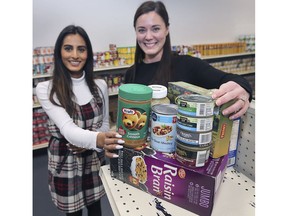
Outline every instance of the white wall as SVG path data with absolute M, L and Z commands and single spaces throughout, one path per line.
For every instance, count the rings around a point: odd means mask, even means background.
M 124 46 L 135 46 L 135 35 L 133 27 L 133 19 L 136 9 L 144 0 L 39 0 L 33 0 L 33 48 L 40 46 L 54 46 L 57 36 L 64 27 L 70 24 L 75 24 L 84 27 L 90 37 L 94 51 L 104 51 L 109 49 L 109 43 L 115 44 L 119 47 Z M 242 34 L 255 34 L 255 0 L 163 0 L 170 16 L 170 32 L 172 45 L 184 44 L 184 45 L 204 43 L 212 43 L 236 41 L 238 36 Z

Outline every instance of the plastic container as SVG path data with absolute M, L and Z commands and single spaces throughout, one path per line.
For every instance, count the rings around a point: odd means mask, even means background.
M 122 135 L 122 137 L 125 142 L 124 146 L 130 148 L 134 148 L 142 146 L 146 143 L 148 124 L 148 120 L 150 115 L 151 107 L 152 93 L 152 89 L 147 86 L 139 84 L 124 84 L 119 87 L 118 101 L 117 118 L 116 130 Z

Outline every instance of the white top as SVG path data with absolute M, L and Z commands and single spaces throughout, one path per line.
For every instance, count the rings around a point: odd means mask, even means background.
M 104 115 L 102 127 L 97 130 L 100 132 L 91 131 L 83 129 L 79 127 L 74 123 L 72 119 L 63 107 L 56 106 L 50 102 L 49 97 L 52 85 L 52 80 L 41 82 L 36 86 L 36 94 L 41 105 L 44 110 L 49 117 L 56 125 L 59 128 L 60 132 L 65 138 L 68 142 L 76 146 L 89 149 L 94 149 L 98 151 L 102 151 L 102 149 L 97 148 L 96 142 L 98 133 L 108 131 L 110 127 L 109 126 L 109 109 L 108 92 L 107 85 L 105 81 L 101 79 L 95 79 L 95 82 L 101 90 L 104 96 Z M 79 105 L 84 105 L 90 102 L 93 96 L 91 93 L 85 80 L 85 71 L 82 77 L 77 79 L 72 77 L 73 91 L 75 95 L 76 99 L 76 103 Z M 54 96 L 55 101 L 58 102 L 58 99 Z
M 167 88 L 165 86 L 161 85 L 149 85 L 148 87 L 152 88 L 153 91 L 152 96 L 153 99 L 158 99 L 165 98 L 167 95 Z

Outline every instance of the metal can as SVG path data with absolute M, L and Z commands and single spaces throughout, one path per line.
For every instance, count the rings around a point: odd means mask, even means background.
M 157 104 L 152 106 L 151 115 L 151 147 L 157 151 L 169 153 L 175 151 L 176 124 L 177 120 L 177 109 L 169 104 Z
M 177 160 L 186 166 L 193 167 L 201 167 L 205 165 L 208 160 L 210 152 L 211 144 L 207 146 L 203 147 L 191 147 L 191 145 L 188 145 L 176 139 L 176 151 L 175 156 L 176 160 Z
M 210 144 L 212 140 L 212 130 L 208 132 L 193 132 L 182 129 L 176 126 L 176 128 L 177 136 L 176 134 L 177 139 L 186 144 L 191 145 L 197 147 L 204 147 L 210 145 Z
M 146 143 L 148 124 L 151 109 L 152 89 L 144 85 L 130 83 L 132 84 L 124 84 L 119 87 L 118 105 L 117 116 L 117 122 L 116 129 L 118 133 L 122 135 L 123 140 L 125 141 L 124 146 L 130 148 L 135 148 L 141 146 Z
M 179 127 L 184 129 L 187 128 L 187 130 L 197 132 L 206 132 L 212 130 L 213 126 L 213 116 L 209 117 L 192 117 L 184 115 L 178 112 L 177 117 L 177 123 L 179 126 Z
M 178 96 L 175 100 L 175 102 L 178 106 L 178 112 L 185 115 L 189 116 L 204 117 L 212 116 L 215 104 L 214 105 L 214 100 L 209 96 L 200 95 L 196 94 L 190 94 L 188 95 L 182 95 Z

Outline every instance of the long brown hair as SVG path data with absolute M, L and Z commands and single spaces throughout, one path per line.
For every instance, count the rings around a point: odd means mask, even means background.
M 70 34 L 79 34 L 84 40 L 86 44 L 87 50 L 87 59 L 83 69 L 85 72 L 85 79 L 89 88 L 89 89 L 93 96 L 97 99 L 98 103 L 103 103 L 103 94 L 100 89 L 96 84 L 93 79 L 93 52 L 91 43 L 87 33 L 82 27 L 73 25 L 69 25 L 62 30 L 59 35 L 56 41 L 54 51 L 54 70 L 52 78 L 53 82 L 51 92 L 49 98 L 54 105 L 63 106 L 67 112 L 71 117 L 75 110 L 75 104 L 73 99 L 75 96 L 72 90 L 72 81 L 70 73 L 68 69 L 64 65 L 61 56 L 61 48 L 65 37 Z M 59 104 L 55 101 L 53 97 L 54 93 L 61 104 Z M 102 99 L 99 95 L 98 89 L 102 96 Z
M 171 54 L 172 54 L 171 50 L 170 33 L 168 33 L 166 37 L 166 39 L 165 43 L 163 47 L 163 53 L 160 62 L 159 66 L 156 73 L 153 78 L 152 83 L 156 83 L 166 85 L 171 79 L 172 74 L 171 76 L 172 71 L 171 66 Z M 163 20 L 167 29 L 169 26 L 169 18 L 165 5 L 160 1 L 148 1 L 141 4 L 135 12 L 133 25 L 135 29 L 136 25 L 136 22 L 139 17 L 144 14 L 148 13 L 152 11 L 156 12 Z M 135 74 L 137 70 L 137 66 L 142 62 L 145 56 L 145 54 L 136 41 L 135 61 L 135 65 L 131 81 L 133 82 L 135 78 Z

